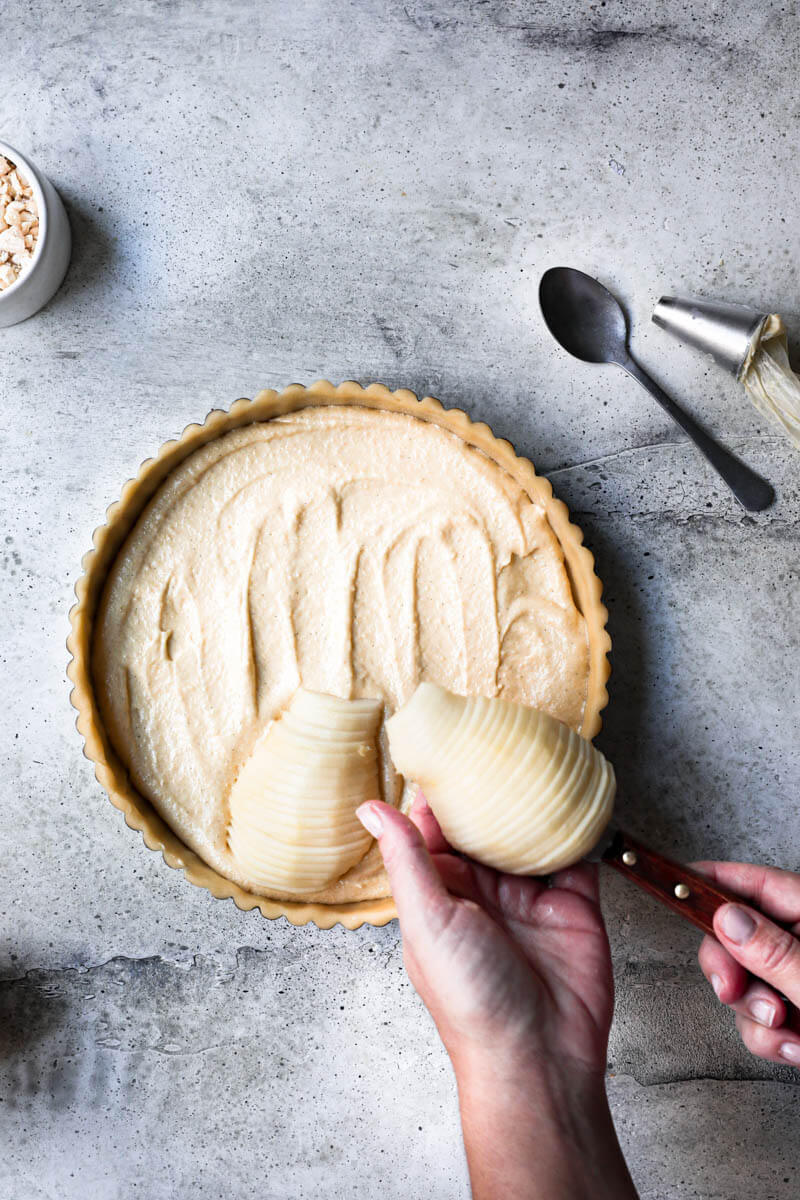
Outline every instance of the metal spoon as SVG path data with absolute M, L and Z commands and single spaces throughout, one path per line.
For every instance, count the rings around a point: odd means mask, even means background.
M 596 363 L 613 363 L 621 367 L 646 389 L 684 431 L 719 474 L 745 509 L 760 512 L 774 501 L 774 491 L 769 484 L 717 443 L 658 386 L 632 358 L 628 349 L 628 329 L 626 315 L 616 298 L 597 280 L 573 268 L 557 267 L 547 270 L 541 279 L 539 297 L 543 315 L 550 332 L 566 351 L 585 362 Z

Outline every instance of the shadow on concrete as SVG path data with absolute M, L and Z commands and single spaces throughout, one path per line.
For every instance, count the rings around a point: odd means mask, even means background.
M 62 1107 L 60 1100 L 64 1087 L 58 1082 L 65 1077 L 58 1058 L 52 1054 L 53 1046 L 59 1042 L 59 1035 L 67 1026 L 70 1007 L 69 998 L 59 986 L 48 986 L 48 971 L 30 971 L 23 978 L 0 981 L 0 1073 L 5 1111 L 23 1106 L 43 1091 L 49 1094 L 54 1107 Z
M 102 207 L 90 206 L 80 193 L 71 193 L 60 186 L 58 190 L 68 215 L 72 234 L 72 250 L 70 262 L 64 281 L 56 294 L 43 311 L 55 310 L 66 301 L 91 301 L 94 294 L 107 290 L 110 276 L 114 274 L 118 253 L 115 240 L 104 222 Z
M 586 545 L 595 556 L 597 573 L 604 583 L 603 599 L 609 611 L 607 628 L 612 641 L 609 705 L 602 713 L 603 727 L 596 740 L 598 747 L 616 765 L 619 787 L 616 816 L 617 822 L 635 834 L 646 837 L 649 823 L 646 813 L 646 802 L 635 788 L 626 788 L 626 777 L 633 777 L 646 747 L 645 739 L 650 729 L 647 689 L 650 667 L 647 641 L 644 635 L 644 618 L 640 595 L 640 571 L 627 560 L 624 546 L 603 528 L 603 515 L 574 511 L 570 514 L 584 531 Z M 556 492 L 570 504 L 563 482 L 558 481 Z

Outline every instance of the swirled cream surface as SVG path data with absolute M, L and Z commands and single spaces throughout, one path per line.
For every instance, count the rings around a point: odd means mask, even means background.
M 497 464 L 447 430 L 407 415 L 356 407 L 315 407 L 223 435 L 194 453 L 166 479 L 136 524 L 113 566 L 102 599 L 95 635 L 94 672 L 103 716 L 113 743 L 136 785 L 187 844 L 219 872 L 252 891 L 264 893 L 241 870 L 228 847 L 229 793 L 257 740 L 299 686 L 345 698 L 380 698 L 388 716 L 426 679 L 463 695 L 500 696 L 541 708 L 579 730 L 587 692 L 589 665 L 586 625 L 574 602 L 561 547 L 543 509 Z M 349 872 L 307 898 L 332 904 L 390 894 L 375 844 Z M 399 800 L 390 763 L 383 761 L 385 798 Z

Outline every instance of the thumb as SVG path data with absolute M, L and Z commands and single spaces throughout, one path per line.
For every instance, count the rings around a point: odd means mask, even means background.
M 741 965 L 785 995 L 795 1004 L 800 1004 L 800 940 L 756 911 L 743 905 L 725 904 L 718 909 L 714 917 L 715 932 L 720 942 Z
M 384 860 L 404 937 L 412 947 L 423 938 L 438 932 L 448 923 L 456 904 L 446 889 L 431 858 L 419 829 L 411 820 L 392 806 L 379 802 L 370 802 L 357 809 L 356 814 L 364 826 L 377 840 Z

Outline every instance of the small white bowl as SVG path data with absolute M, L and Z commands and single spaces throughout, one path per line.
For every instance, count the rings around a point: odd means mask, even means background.
M 58 289 L 66 273 L 71 251 L 71 233 L 68 219 L 61 200 L 52 184 L 27 158 L 14 148 L 0 141 L 0 154 L 18 166 L 31 186 L 38 209 L 39 231 L 31 262 L 10 287 L 0 293 L 0 327 L 7 327 L 18 323 L 33 315 L 49 301 Z

